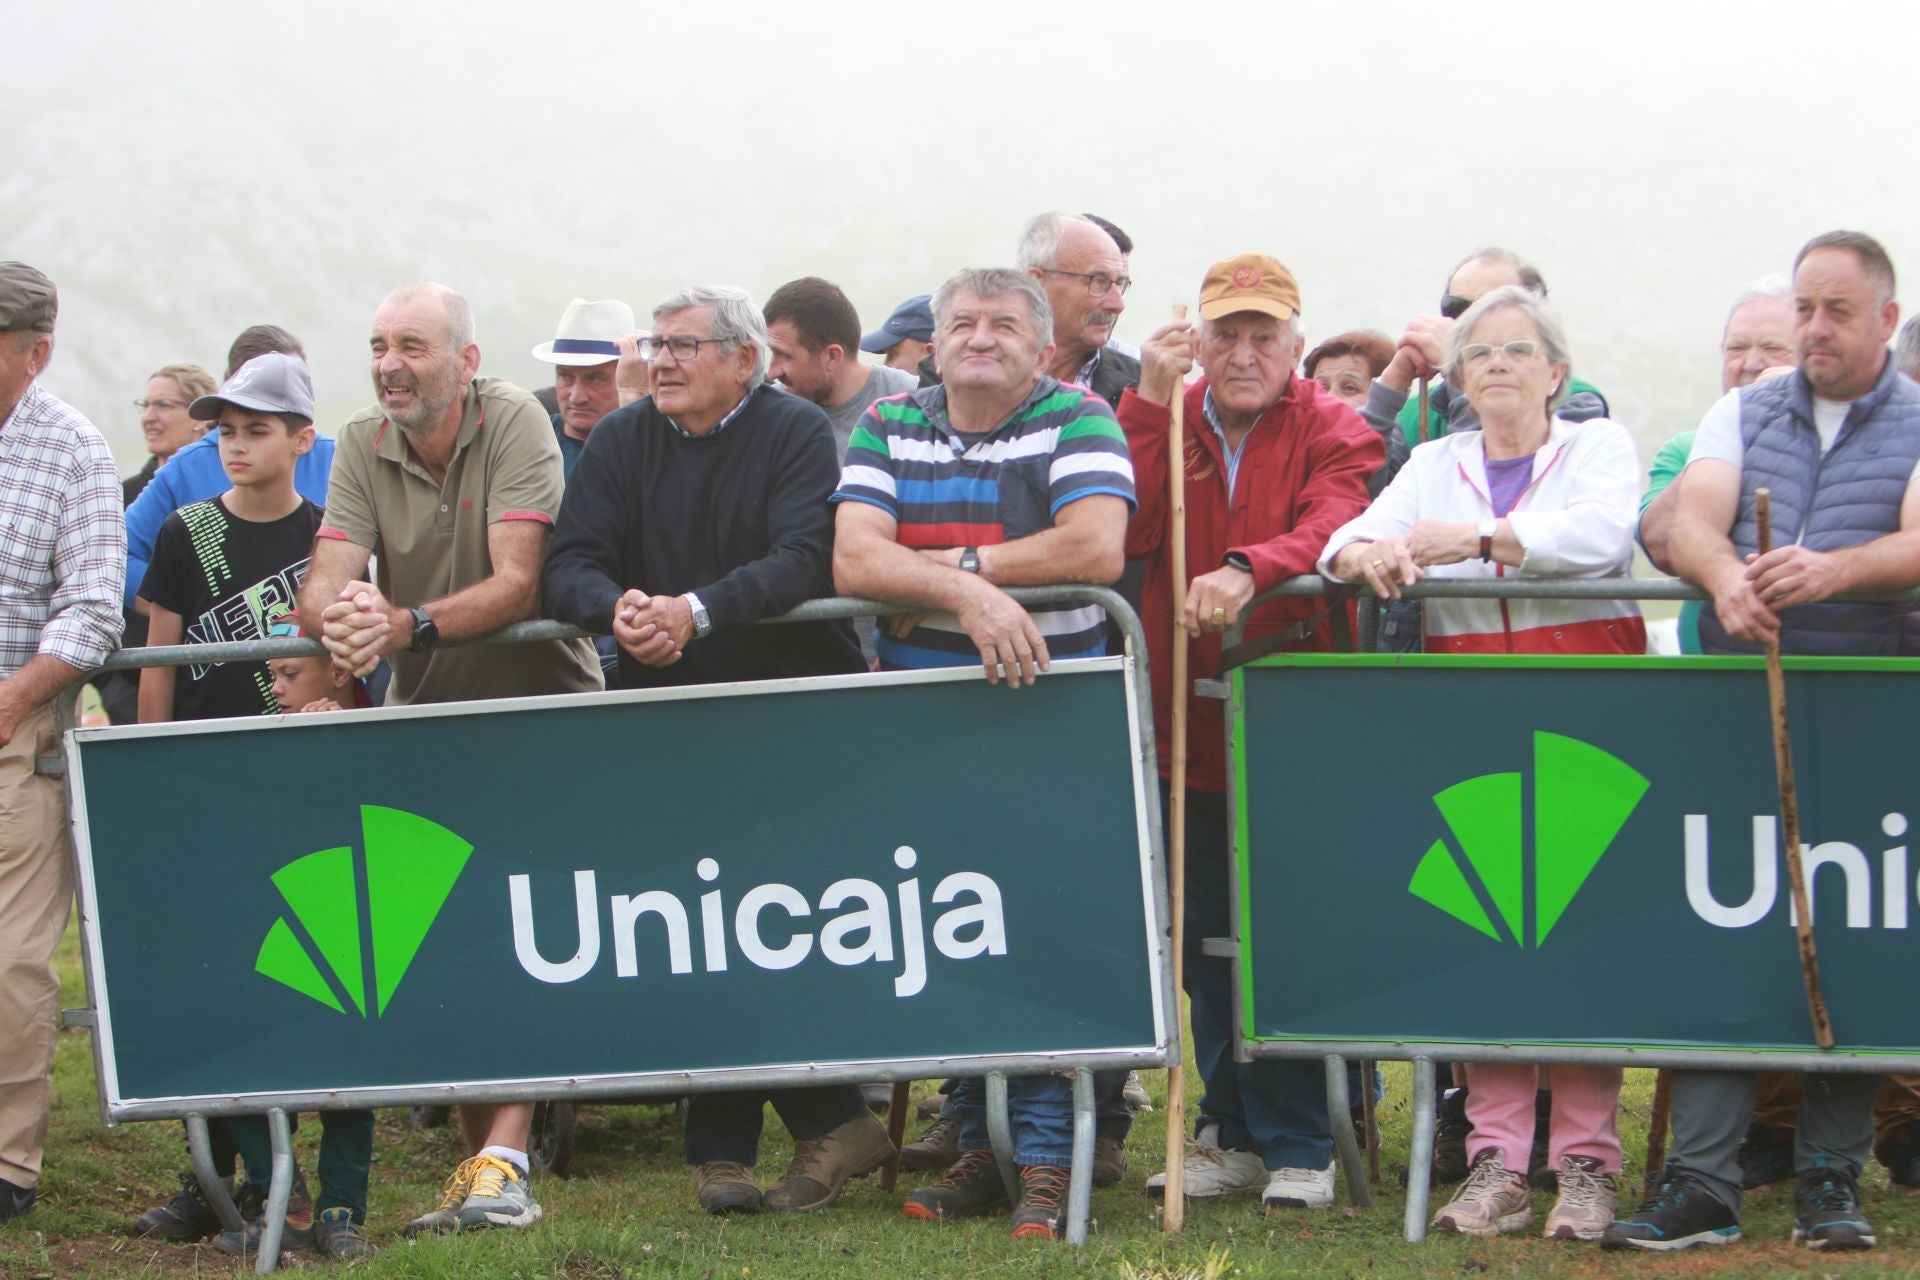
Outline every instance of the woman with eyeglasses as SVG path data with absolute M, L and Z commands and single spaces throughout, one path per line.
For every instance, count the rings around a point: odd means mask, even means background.
M 123 505 L 131 505 L 156 472 L 179 449 L 201 437 L 205 425 L 188 416 L 187 407 L 194 399 L 216 393 L 219 384 L 210 372 L 195 363 L 176 363 L 163 366 L 149 377 L 145 395 L 133 403 L 141 411 L 140 422 L 150 457 L 140 471 L 123 481 Z
M 1544 300 L 1523 286 L 1506 286 L 1485 294 L 1461 315 L 1445 346 L 1444 376 L 1468 399 L 1482 427 L 1424 443 L 1369 509 L 1333 534 L 1318 565 L 1325 575 L 1391 597 L 1423 578 L 1625 578 L 1631 571 L 1640 471 L 1631 437 L 1616 423 L 1601 417 L 1576 424 L 1554 413 L 1569 384 L 1570 362 L 1564 331 Z M 1482 1237 L 1523 1230 L 1531 1221 L 1528 1162 L 1534 1139 L 1536 1090 L 1552 1081 L 1549 1168 L 1558 1175 L 1559 1197 L 1544 1226 L 1548 1238 L 1596 1239 L 1612 1219 L 1621 1149 L 1614 1117 L 1622 1072 L 1617 1068 L 1475 1063 L 1467 1065 L 1470 1172 L 1456 1197 L 1435 1215 L 1434 1226 Z M 1426 653 L 1641 654 L 1647 641 L 1638 608 L 1630 601 L 1427 598 L 1425 604 Z

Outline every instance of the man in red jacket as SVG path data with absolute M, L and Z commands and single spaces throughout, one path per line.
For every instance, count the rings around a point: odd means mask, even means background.
M 1147 560 L 1142 613 L 1149 644 L 1160 771 L 1167 778 L 1171 759 L 1171 640 L 1176 612 L 1191 638 L 1192 671 L 1210 675 L 1218 661 L 1221 633 L 1234 625 L 1255 595 L 1292 576 L 1309 573 L 1331 532 L 1368 504 L 1367 483 L 1386 458 L 1383 440 L 1352 408 L 1294 372 L 1303 349 L 1297 283 L 1284 265 L 1264 254 L 1240 254 L 1210 267 L 1200 292 L 1200 330 L 1181 320 L 1160 328 L 1143 346 L 1141 382 L 1116 407 L 1136 469 L 1138 508 L 1129 525 L 1126 555 Z M 1190 702 L 1184 959 L 1197 1067 L 1205 1090 L 1185 1168 L 1186 1195 L 1200 1197 L 1259 1192 L 1266 1206 L 1324 1207 L 1333 1201 L 1334 1173 L 1322 1067 L 1317 1061 L 1233 1061 L 1231 962 L 1200 954 L 1201 939 L 1230 934 L 1222 704 L 1201 698 Z M 1184 393 L 1187 589 L 1184 600 L 1173 600 L 1168 530 L 1169 403 L 1176 392 Z M 1279 631 L 1311 618 L 1321 607 L 1317 598 L 1281 598 L 1257 607 L 1246 628 L 1249 637 Z M 1288 649 L 1333 650 L 1331 623 L 1325 620 Z M 1206 377 L 1182 387 L 1196 357 Z M 1149 1179 L 1149 1194 L 1164 1194 L 1164 1174 Z

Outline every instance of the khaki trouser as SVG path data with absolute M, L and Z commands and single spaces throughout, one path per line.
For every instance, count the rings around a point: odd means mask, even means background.
M 67 836 L 65 795 L 60 778 L 35 775 L 35 757 L 57 755 L 53 710 L 47 705 L 28 715 L 0 752 L 0 1178 L 24 1188 L 38 1184 L 49 1118 L 51 1062 L 58 1014 L 58 983 L 49 964 L 71 910 L 72 865 Z
M 1884 1164 L 1891 1166 L 1893 1153 L 1910 1139 L 1909 1125 L 1920 1122 L 1920 1076 L 1890 1075 L 1884 1077 L 1876 1099 L 1874 1155 Z M 1758 1073 L 1759 1082 L 1753 1120 L 1777 1136 L 1793 1132 L 1797 1123 L 1801 1100 L 1799 1073 Z

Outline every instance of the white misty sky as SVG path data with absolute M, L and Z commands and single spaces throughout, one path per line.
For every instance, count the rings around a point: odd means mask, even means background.
M 868 325 L 959 267 L 1007 261 L 1025 219 L 1045 207 L 1099 211 L 1139 241 L 1122 335 L 1137 342 L 1193 293 L 1208 262 L 1246 248 L 1275 253 L 1300 276 L 1310 340 L 1363 324 L 1395 332 L 1412 312 L 1433 307 L 1450 265 L 1477 244 L 1504 243 L 1540 263 L 1567 321 L 1578 371 L 1604 389 L 1648 456 L 1670 433 L 1693 426 L 1717 391 L 1716 340 L 1729 299 L 1816 232 L 1846 225 L 1875 233 L 1910 273 L 1920 178 L 1910 147 L 1920 16 L 1896 3 L 1513 5 L 1109 3 L 557 5 L 38 4 L 0 0 L 16 115 L 0 143 L 0 254 L 40 265 L 63 287 L 60 348 L 46 382 L 103 426 L 128 471 L 142 459 L 131 401 L 158 364 L 189 358 L 219 370 L 228 341 L 244 325 L 271 319 L 301 333 L 313 357 L 324 430 L 369 400 L 366 323 L 386 290 L 413 277 L 439 278 L 470 295 L 488 373 L 543 386 L 548 369 L 528 357 L 572 296 L 625 298 L 639 310 L 690 282 L 735 282 L 762 298 L 785 279 L 819 273 L 846 287 Z

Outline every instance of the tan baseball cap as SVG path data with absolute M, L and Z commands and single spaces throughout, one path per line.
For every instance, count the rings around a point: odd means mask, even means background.
M 1200 295 L 1200 314 L 1204 319 L 1215 320 L 1237 312 L 1254 311 L 1285 320 L 1297 315 L 1300 309 L 1299 288 L 1291 272 L 1274 257 L 1256 253 L 1243 253 L 1218 262 L 1208 269 Z

